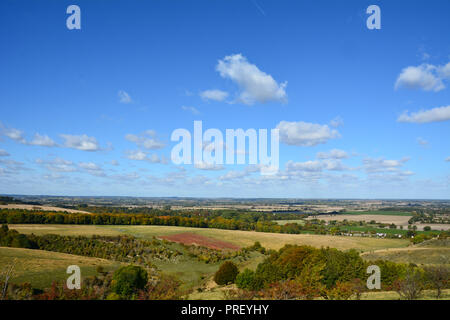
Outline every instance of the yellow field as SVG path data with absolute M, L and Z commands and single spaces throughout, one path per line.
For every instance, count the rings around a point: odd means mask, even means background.
M 114 226 L 70 225 L 9 225 L 10 229 L 15 229 L 22 233 L 48 234 L 77 235 L 132 235 L 139 238 L 150 239 L 154 236 L 170 235 L 185 232 L 190 232 L 232 243 L 243 247 L 252 245 L 255 241 L 259 241 L 264 247 L 271 249 L 278 249 L 282 247 L 286 244 L 309 245 L 316 247 L 333 247 L 341 250 L 356 249 L 362 251 L 371 251 L 389 248 L 400 248 L 408 246 L 409 241 L 402 239 L 388 239 L 364 238 L 323 235 L 266 233 L 261 232 L 196 228 L 165 226 Z
M 73 265 L 78 265 L 81 270 L 81 276 L 90 276 L 96 274 L 96 267 L 103 266 L 105 270 L 112 270 L 117 268 L 120 264 L 116 262 L 98 258 L 86 257 L 62 253 L 39 250 L 35 250 L 19 248 L 0 247 L 0 271 L 5 271 L 8 266 L 15 262 L 14 272 L 10 282 L 17 283 L 29 282 L 36 288 L 41 288 L 48 287 L 52 281 L 65 281 L 69 275 L 66 272 L 68 266 Z

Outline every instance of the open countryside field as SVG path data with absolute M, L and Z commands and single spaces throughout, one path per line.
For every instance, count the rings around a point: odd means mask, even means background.
M 338 236 L 322 235 L 296 234 L 282 234 L 247 231 L 231 230 L 166 226 L 108 226 L 76 225 L 26 225 L 22 224 L 20 225 L 9 225 L 10 228 L 26 234 L 34 233 L 38 235 L 47 234 L 76 235 L 85 235 L 85 236 L 97 234 L 104 235 L 131 235 L 139 238 L 148 239 L 154 237 L 174 235 L 187 232 L 200 235 L 214 239 L 229 242 L 238 246 L 244 247 L 253 245 L 255 241 L 259 241 L 265 248 L 277 250 L 286 244 L 309 245 L 316 247 L 333 247 L 342 250 L 356 249 L 362 251 L 370 251 L 389 248 L 401 248 L 409 245 L 409 241 L 402 239 L 390 239 L 362 238 Z
M 5 205 L 0 205 L 0 209 L 17 209 L 30 210 L 51 211 L 61 212 L 76 213 L 80 213 L 91 214 L 90 212 L 64 208 L 52 206 L 33 205 L 25 204 L 7 204 Z
M 380 259 L 387 260 L 400 263 L 404 263 L 427 264 L 450 264 L 450 248 L 416 247 L 417 246 L 409 248 L 401 248 L 391 249 L 377 250 L 373 252 L 366 252 L 361 254 L 361 257 L 367 260 L 375 260 Z
M 399 215 L 363 214 L 340 214 L 338 215 L 329 215 L 311 216 L 306 219 L 310 220 L 315 219 L 327 221 L 341 221 L 345 220 L 350 221 L 364 221 L 369 222 L 373 220 L 379 223 L 384 223 L 391 224 L 393 223 L 398 226 L 408 226 L 408 220 L 412 217 L 409 215 Z
M 377 215 L 381 216 L 385 215 L 390 216 L 411 216 L 413 215 L 409 212 L 401 211 L 388 211 L 381 210 L 377 211 L 348 211 L 342 214 L 349 215 Z
M 69 275 L 66 272 L 68 265 L 77 265 L 80 267 L 82 276 L 90 276 L 96 274 L 96 267 L 101 266 L 106 270 L 114 270 L 120 266 L 120 263 L 108 260 L 97 258 L 80 256 L 62 253 L 39 250 L 18 248 L 0 247 L 0 270 L 6 270 L 11 263 L 15 262 L 13 275 L 11 279 L 11 283 L 20 283 L 27 282 L 36 288 L 43 288 L 47 287 L 54 281 L 65 281 Z

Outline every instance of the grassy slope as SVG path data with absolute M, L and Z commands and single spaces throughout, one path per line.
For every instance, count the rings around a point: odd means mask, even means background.
M 399 248 L 408 246 L 409 241 L 401 239 L 387 239 L 365 238 L 323 235 L 295 234 L 282 234 L 232 230 L 210 229 L 164 226 L 108 226 L 76 225 L 10 225 L 9 227 L 23 233 L 48 234 L 50 233 L 68 235 L 91 235 L 95 234 L 112 235 L 126 234 L 135 236 L 141 238 L 150 239 L 155 236 L 175 234 L 183 232 L 190 232 L 232 243 L 243 247 L 252 245 L 255 241 L 259 241 L 264 247 L 271 249 L 278 249 L 287 244 L 309 245 L 317 247 L 333 247 L 342 250 L 355 249 L 363 251 L 370 251 L 389 248 Z
M 3 271 L 15 261 L 14 273 L 11 282 L 16 283 L 20 283 L 27 282 L 31 283 L 33 287 L 38 288 L 48 287 L 54 281 L 65 281 L 69 275 L 66 272 L 68 265 L 78 265 L 81 270 L 81 276 L 90 276 L 96 274 L 96 270 L 97 266 L 103 266 L 105 270 L 115 270 L 120 264 L 108 260 L 47 251 L 18 248 L 14 248 L 0 247 L 0 270 Z
M 413 247 L 411 248 L 402 248 L 378 250 L 373 252 L 366 252 L 361 255 L 364 259 L 369 260 L 375 260 L 379 259 L 388 260 L 395 262 L 409 263 L 422 264 L 450 264 L 450 248 Z

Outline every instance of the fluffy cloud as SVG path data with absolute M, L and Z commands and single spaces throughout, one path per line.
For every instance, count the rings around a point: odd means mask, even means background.
M 286 170 L 288 173 L 297 172 L 305 172 L 303 171 L 310 172 L 319 172 L 323 170 L 324 169 L 324 165 L 325 164 L 320 161 L 316 160 L 314 161 L 298 162 L 288 161 L 286 164 Z
M 279 84 L 274 80 L 272 76 L 260 70 L 256 65 L 249 63 L 245 57 L 240 54 L 233 55 L 227 56 L 223 59 L 218 61 L 218 64 L 215 69 L 220 73 L 221 77 L 229 79 L 236 83 L 239 87 L 241 91 L 239 99 L 242 102 L 250 105 L 256 102 L 263 103 L 271 101 L 276 101 L 285 102 L 287 99 L 287 95 L 285 89 L 287 85 L 287 82 Z
M 338 131 L 334 129 L 330 129 L 329 125 L 323 125 L 304 122 L 295 122 L 281 121 L 276 128 L 280 130 L 280 141 L 289 145 L 304 146 L 313 146 L 324 143 L 331 139 L 341 137 Z
M 233 180 L 241 178 L 248 176 L 248 172 L 244 171 L 236 171 L 232 170 L 230 171 L 229 171 L 225 174 L 219 177 L 219 180 Z
M 450 157 L 448 157 L 444 160 L 447 162 L 450 162 Z
M 398 160 L 386 160 L 382 158 L 367 158 L 363 160 L 364 169 L 369 173 L 388 172 L 400 171 L 399 170 L 407 161 L 409 161 L 409 158 L 405 158 Z
M 98 165 L 92 162 L 81 162 L 77 165 L 82 169 L 83 169 L 89 173 L 90 174 L 96 176 L 105 176 L 105 174 L 102 168 Z
M 444 89 L 445 87 L 443 80 L 450 78 L 450 62 L 443 66 L 437 66 L 429 64 L 424 64 L 417 66 L 410 66 L 403 69 L 397 79 L 395 85 L 396 89 L 403 87 L 411 89 L 421 89 L 427 91 L 434 91 L 436 92 Z
M 215 89 L 211 90 L 206 90 L 200 93 L 200 97 L 205 100 L 223 101 L 228 97 L 228 93 L 227 92 Z
M 41 146 L 51 147 L 56 146 L 56 144 L 49 136 L 45 135 L 41 135 L 38 133 L 36 133 L 33 140 L 28 143 L 28 144 L 32 145 Z
M 26 144 L 26 140 L 25 140 L 23 131 L 13 128 L 3 128 L 3 134 L 9 138 L 17 142 L 24 144 Z
M 77 169 L 73 163 L 72 161 L 62 159 L 57 157 L 58 158 L 56 158 L 52 160 L 48 160 L 36 159 L 36 163 L 45 166 L 48 170 L 52 171 L 61 172 L 72 172 L 77 171 Z
M 317 158 L 322 159 L 344 159 L 349 157 L 347 153 L 345 151 L 337 149 L 333 149 L 328 152 L 318 152 L 317 154 Z
M 443 106 L 427 110 L 423 110 L 418 112 L 410 113 L 410 114 L 406 111 L 401 115 L 397 119 L 398 122 L 419 123 L 426 123 L 435 122 L 446 121 L 450 120 L 450 106 Z
M 74 135 L 62 134 L 61 136 L 64 140 L 65 138 L 64 146 L 68 148 L 79 149 L 77 150 L 88 151 L 96 151 L 100 150 L 100 147 L 97 141 L 94 137 L 90 137 L 85 134 L 81 135 Z
M 161 158 L 156 154 L 147 155 L 149 154 L 140 150 L 133 150 L 131 151 L 126 151 L 127 157 L 128 159 L 133 160 L 142 161 L 146 161 L 152 163 L 161 163 L 165 164 L 169 161 L 163 157 Z
M 118 92 L 119 102 L 121 103 L 128 104 L 132 102 L 132 100 L 129 94 L 126 92 L 122 90 L 119 90 Z
M 149 150 L 156 149 L 160 149 L 164 147 L 165 145 L 156 138 L 156 132 L 152 130 L 148 130 L 138 135 L 131 134 L 127 134 L 125 137 L 127 140 L 135 143 L 139 146 Z
M 0 149 L 0 156 L 10 156 L 10 154 L 6 151 L 2 149 Z
M 225 168 L 221 165 L 218 165 L 213 163 L 209 163 L 205 161 L 201 161 L 203 162 L 195 163 L 195 168 L 202 170 L 206 170 L 213 171 L 223 170 Z

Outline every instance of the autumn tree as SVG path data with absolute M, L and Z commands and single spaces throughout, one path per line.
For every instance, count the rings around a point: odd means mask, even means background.
M 220 266 L 219 270 L 215 273 L 214 277 L 214 281 L 219 285 L 226 285 L 232 283 L 234 283 L 237 276 L 239 272 L 237 267 L 234 263 L 230 261 L 226 261 Z

